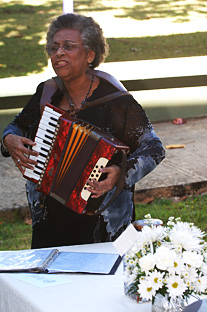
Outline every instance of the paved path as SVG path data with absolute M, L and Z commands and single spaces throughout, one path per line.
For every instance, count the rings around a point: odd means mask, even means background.
M 204 118 L 188 119 L 186 124 L 178 125 L 174 125 L 171 121 L 158 123 L 154 124 L 155 131 L 161 139 L 164 147 L 174 144 L 182 144 L 186 146 L 184 148 L 170 149 L 166 149 L 166 156 L 163 162 L 151 173 L 136 184 L 136 192 L 141 194 L 145 190 L 145 194 L 154 194 L 155 196 L 159 196 L 159 194 L 169 196 L 186 194 L 184 192 L 192 192 L 204 187 L 207 183 L 207 168 L 206 164 L 207 154 L 207 117 Z
M 195 119 L 189 119 L 184 125 L 174 125 L 171 121 L 158 123 L 154 124 L 155 131 L 161 139 L 164 147 L 171 144 L 184 144 L 185 148 L 170 149 L 166 149 L 166 158 L 156 169 L 136 184 L 136 193 L 137 199 L 143 199 L 144 194 L 156 196 L 164 195 L 169 196 L 172 194 L 179 194 L 179 190 L 191 189 L 191 186 L 198 189 L 207 186 L 207 167 L 206 163 L 207 155 L 207 118 L 199 118 Z M 0 212 L 4 212 L 16 208 L 22 208 L 27 207 L 27 202 L 25 192 L 25 179 L 23 178 L 11 159 L 0 156 Z M 165 194 L 162 190 L 166 190 Z

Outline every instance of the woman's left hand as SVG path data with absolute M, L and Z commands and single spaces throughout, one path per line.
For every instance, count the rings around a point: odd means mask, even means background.
M 97 198 L 103 195 L 109 191 L 115 186 L 118 181 L 120 174 L 120 169 L 118 166 L 114 165 L 100 169 L 101 172 L 107 174 L 107 178 L 102 181 L 91 180 L 90 182 L 88 179 L 87 183 L 91 186 L 87 188 L 92 194 L 92 198 Z

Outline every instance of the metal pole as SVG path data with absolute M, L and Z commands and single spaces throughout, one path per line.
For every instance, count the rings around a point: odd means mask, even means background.
M 73 0 L 63 0 L 63 14 L 69 13 L 73 13 Z

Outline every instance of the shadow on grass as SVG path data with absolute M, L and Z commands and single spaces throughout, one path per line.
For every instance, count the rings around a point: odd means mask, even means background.
M 130 17 L 137 20 L 142 20 L 156 18 L 174 18 L 176 22 L 186 22 L 190 20 L 190 15 L 193 13 L 199 13 L 205 17 L 207 10 L 207 5 L 203 0 L 194 1 L 191 3 L 187 0 L 182 1 L 182 3 L 178 0 L 157 0 L 141 0 L 135 2 L 139 3 L 132 8 L 123 8 L 125 13 L 124 15 L 116 15 L 116 17 Z
M 0 30 L 1 34 L 0 45 L 0 77 L 6 77 L 27 75 L 29 73 L 33 73 L 40 72 L 47 64 L 47 59 L 44 53 L 44 40 L 49 22 L 56 16 L 61 14 L 62 7 L 61 6 L 61 1 L 51 2 L 38 6 L 26 5 L 21 1 L 16 5 L 14 1 L 7 3 L 3 3 L 1 6 L 0 15 L 1 23 Z
M 205 18 L 207 11 L 207 4 L 202 0 L 193 1 L 189 4 L 189 0 L 183 0 L 182 2 L 179 0 L 136 0 L 128 2 L 126 1 L 124 7 L 122 4 L 124 3 L 120 1 L 114 2 L 109 1 L 91 0 L 84 0 L 80 1 L 76 0 L 78 1 L 74 1 L 74 9 L 78 12 L 84 12 L 105 11 L 109 11 L 117 9 L 122 9 L 124 13 L 120 15 L 115 15 L 115 17 L 123 18 L 130 17 L 137 20 L 142 20 L 154 18 L 175 18 L 175 22 L 184 22 L 189 21 L 191 13 L 196 13 L 203 14 Z M 131 9 L 130 7 L 131 3 L 133 5 Z

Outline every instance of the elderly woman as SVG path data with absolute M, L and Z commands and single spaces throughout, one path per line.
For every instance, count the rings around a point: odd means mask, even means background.
M 35 184 L 27 180 L 26 187 L 28 200 L 31 211 L 33 223 L 32 248 L 36 248 L 110 241 L 114 240 L 134 219 L 134 208 L 133 195 L 135 183 L 155 168 L 164 159 L 164 151 L 160 140 L 155 133 L 152 126 L 143 109 L 127 91 L 120 93 L 123 88 L 119 82 L 114 79 L 109 79 L 93 69 L 103 62 L 107 53 L 107 45 L 100 26 L 91 18 L 75 14 L 67 14 L 60 16 L 52 22 L 48 30 L 46 50 L 58 79 L 58 86 L 52 88 L 47 86 L 49 82 L 42 82 L 37 88 L 36 92 L 24 108 L 7 127 L 4 131 L 1 149 L 4 157 L 11 156 L 16 165 L 23 174 L 25 168 L 33 169 L 38 162 L 32 158 L 27 159 L 29 155 L 38 156 L 37 152 L 26 147 L 33 147 L 35 134 L 41 117 L 41 105 L 49 101 L 53 105 L 84 121 L 92 124 L 109 133 L 130 147 L 130 151 L 127 157 L 124 186 L 121 192 L 100 215 L 79 214 L 63 205 L 52 197 L 43 195 L 35 190 Z M 114 193 L 120 177 L 120 163 L 114 163 L 101 170 L 107 177 L 101 181 L 90 180 L 88 188 L 94 200 L 101 199 L 99 209 L 105 207 Z M 49 98 L 45 98 L 45 89 L 50 90 L 46 93 Z

